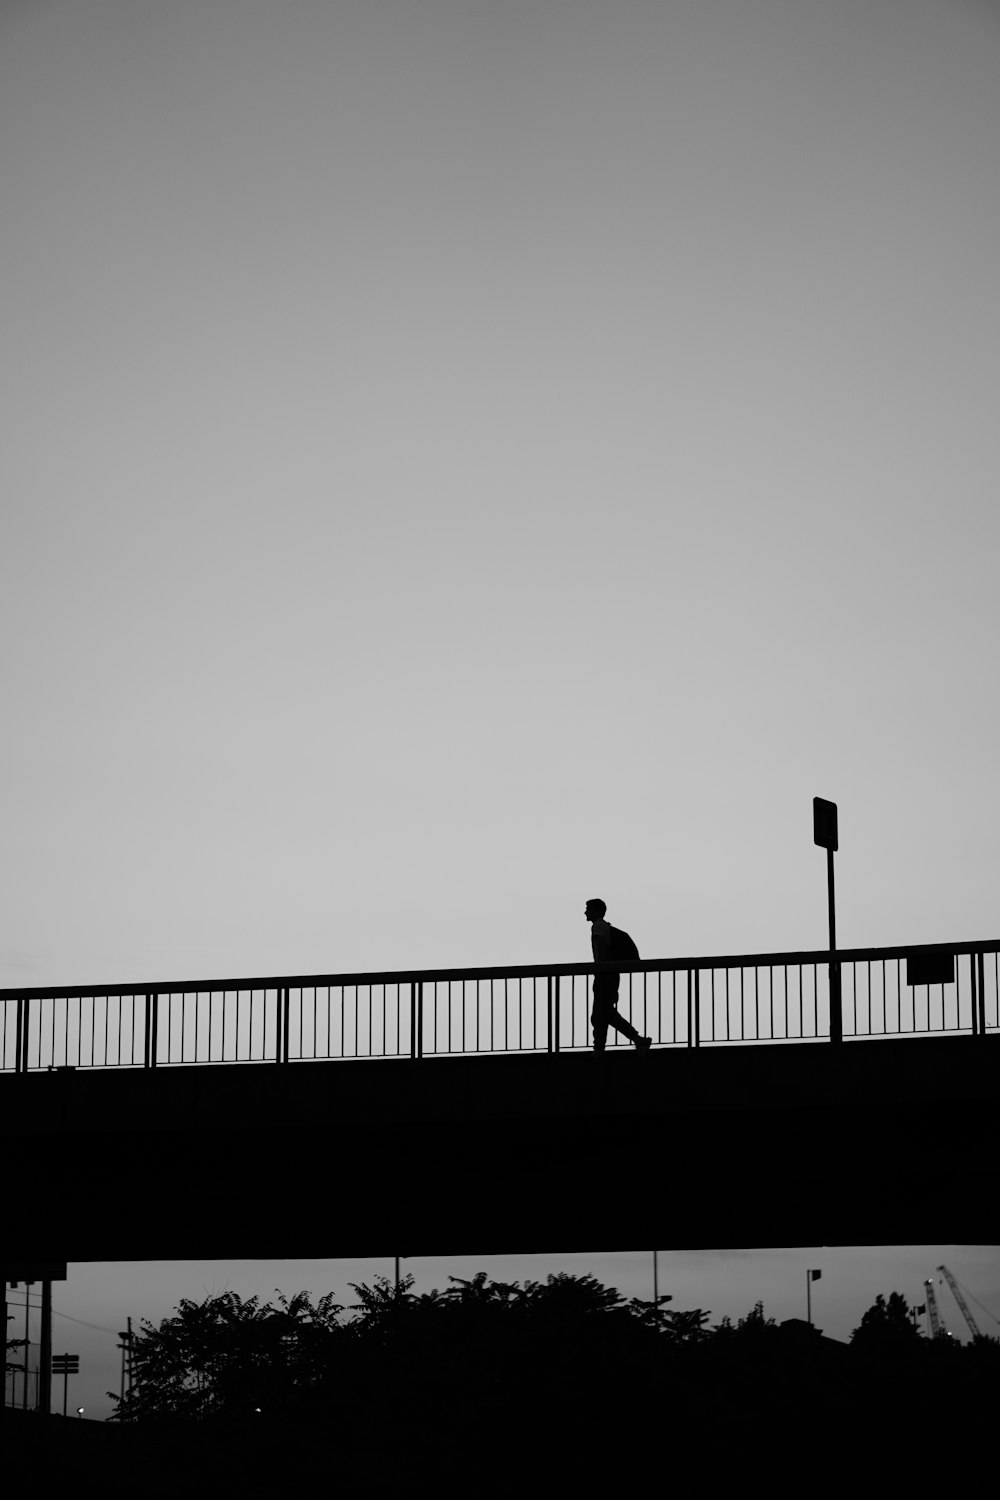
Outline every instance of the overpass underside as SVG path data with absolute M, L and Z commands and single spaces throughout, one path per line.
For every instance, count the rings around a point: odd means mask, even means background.
M 556 1054 L 63 1071 L 19 1075 L 2 1080 L 8 1181 L 4 1259 L 116 1260 L 524 1253 L 653 1246 L 665 1249 L 848 1244 L 997 1243 L 994 1143 L 1000 1041 L 992 1036 L 777 1045 Z

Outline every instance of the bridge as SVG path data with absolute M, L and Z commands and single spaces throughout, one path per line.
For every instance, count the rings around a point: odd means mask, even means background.
M 591 1052 L 588 1022 L 590 980 L 604 965 L 586 964 L 281 977 L 4 991 L 0 1061 L 7 1182 L 3 1260 L 98 1260 L 533 1252 L 648 1244 L 667 1249 L 870 1243 L 997 1243 L 994 1146 L 997 1106 L 998 940 L 910 947 L 682 958 L 622 964 L 620 1009 L 654 1045 L 642 1054 L 611 1037 L 604 1056 Z

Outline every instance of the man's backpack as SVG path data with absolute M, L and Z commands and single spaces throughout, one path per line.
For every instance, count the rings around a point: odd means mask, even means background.
M 624 931 L 608 924 L 611 941 L 611 957 L 625 961 L 640 961 L 640 956 L 638 950 L 632 938 Z

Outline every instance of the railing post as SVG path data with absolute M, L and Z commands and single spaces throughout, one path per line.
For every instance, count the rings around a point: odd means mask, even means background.
M 559 976 L 549 975 L 547 979 L 547 1051 L 553 1055 L 559 1051 Z
M 972 983 L 972 1035 L 986 1036 L 985 1005 L 985 983 L 984 956 L 982 952 L 978 954 L 970 954 L 970 975 Z
M 829 967 L 830 1042 L 835 1043 L 842 1043 L 843 1038 L 842 998 L 841 979 L 841 966 L 839 962 L 832 961 Z
M 693 1006 L 694 1018 L 694 1047 L 700 1047 L 700 971 L 696 969 L 693 971 L 694 985 L 694 1002 Z
M 158 992 L 145 994 L 145 1003 L 144 1067 L 153 1068 L 157 1063 Z
M 278 996 L 276 1062 L 283 1063 L 288 1063 L 288 1045 L 290 998 L 290 987 L 281 987 Z
M 422 1057 L 423 1002 L 423 982 L 411 981 L 411 1058 L 417 1059 Z
M 16 1007 L 15 1072 L 27 1072 L 28 1047 L 27 1043 L 28 1025 L 28 1006 L 29 1002 L 26 997 L 18 997 Z
M 560 1050 L 560 976 L 554 974 L 553 979 L 553 1051 L 557 1054 Z
M 694 971 L 688 968 L 686 989 L 687 997 L 687 1044 L 689 1048 L 695 1045 L 693 1038 L 694 1033 L 693 1024 L 693 993 Z

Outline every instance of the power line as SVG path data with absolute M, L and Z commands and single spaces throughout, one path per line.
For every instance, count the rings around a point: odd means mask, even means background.
M 57 1309 L 52 1308 L 53 1315 L 95 1330 L 105 1332 L 117 1337 L 117 1331 L 107 1328 L 102 1325 L 96 1325 L 63 1313 Z M 26 1302 L 7 1297 L 7 1306 L 15 1306 L 23 1308 L 27 1306 Z M 39 1303 L 31 1303 L 32 1311 L 38 1311 Z

